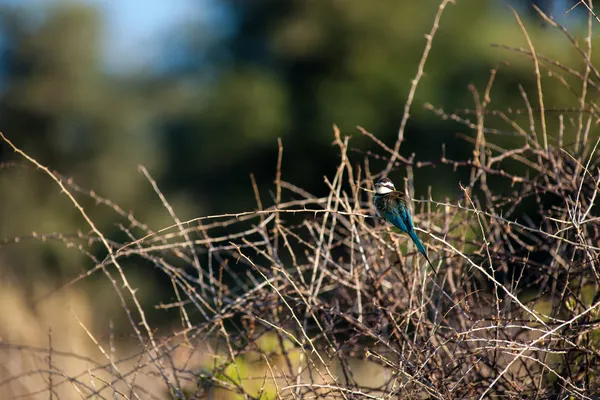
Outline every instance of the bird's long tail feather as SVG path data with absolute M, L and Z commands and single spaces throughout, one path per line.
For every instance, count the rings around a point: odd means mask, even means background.
M 437 275 L 437 271 L 429 259 L 427 255 L 426 250 L 422 243 L 416 234 L 415 230 L 411 230 L 408 234 L 415 244 L 418 250 L 426 259 L 430 265 L 435 274 L 436 275 Z

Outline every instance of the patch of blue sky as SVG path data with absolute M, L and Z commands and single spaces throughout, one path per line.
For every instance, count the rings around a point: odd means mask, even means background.
M 152 71 L 164 67 L 163 60 L 168 57 L 173 45 L 177 45 L 178 36 L 183 37 L 187 26 L 203 26 L 218 36 L 220 29 L 225 33 L 232 23 L 225 9 L 215 0 L 0 0 L 0 5 L 20 7 L 26 12 L 34 16 L 38 10 L 65 2 L 80 2 L 89 4 L 96 8 L 104 19 L 103 58 L 107 71 L 113 73 L 126 73 L 137 70 Z

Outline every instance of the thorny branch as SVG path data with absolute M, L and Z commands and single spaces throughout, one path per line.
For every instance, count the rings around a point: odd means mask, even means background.
M 161 398 L 136 382 L 140 375 L 160 378 L 167 394 L 183 399 L 232 392 L 247 399 L 270 398 L 430 398 L 445 399 L 502 397 L 513 398 L 591 398 L 600 396 L 600 208 L 597 203 L 600 186 L 600 140 L 592 139 L 592 118 L 599 110 L 590 100 L 589 88 L 598 88 L 598 73 L 591 63 L 591 47 L 582 48 L 583 72 L 551 61 L 536 52 L 523 23 L 516 17 L 530 49 L 512 49 L 532 57 L 539 108 L 533 107 L 523 87 L 524 122 L 507 110 L 494 109 L 493 89 L 496 69 L 482 87 L 470 86 L 474 101 L 473 121 L 429 104 L 425 107 L 442 118 L 461 123 L 468 132 L 461 145 L 473 145 L 472 156 L 466 160 L 451 160 L 444 153 L 438 161 L 417 162 L 399 152 L 413 96 L 446 0 L 441 5 L 409 97 L 396 145 L 392 148 L 365 129 L 359 128 L 381 151 L 355 160 L 349 150 L 350 139 L 333 130 L 341 158 L 332 180 L 323 180 L 327 194 L 319 197 L 286 181 L 282 170 L 283 142 L 279 141 L 274 204 L 262 203 L 261 189 L 251 177 L 257 210 L 181 220 L 145 169 L 141 169 L 175 223 L 154 231 L 115 203 L 41 165 L 0 134 L 2 140 L 56 183 L 92 230 L 87 233 L 39 233 L 6 239 L 0 246 L 21 245 L 32 240 L 52 240 L 78 251 L 90 260 L 90 269 L 65 285 L 75 285 L 101 271 L 112 284 L 138 341 L 139 352 L 116 358 L 85 324 L 79 323 L 104 357 L 101 361 L 52 349 L 46 349 L 1 342 L 2 347 L 25 354 L 47 354 L 43 369 L 14 375 L 0 382 L 1 389 L 33 375 L 50 377 L 46 387 L 22 396 L 42 394 L 52 398 L 56 389 L 69 385 L 82 397 Z M 455 171 L 468 179 L 459 199 L 442 198 L 431 188 L 427 199 L 414 198 L 415 224 L 441 274 L 434 281 L 423 258 L 407 244 L 407 239 L 372 216 L 372 177 L 387 173 L 401 175 L 405 168 L 394 169 L 397 159 L 411 170 L 438 167 Z M 158 333 L 145 316 L 149 306 L 139 301 L 123 261 L 148 263 L 165 275 L 173 286 L 174 300 L 153 305 L 160 310 L 179 309 L 180 321 L 172 333 Z M 551 115 L 543 100 L 542 69 L 566 71 L 582 83 L 572 111 L 580 114 L 572 128 L 576 143 L 571 148 L 563 148 L 564 112 Z M 110 209 L 129 241 L 106 237 L 74 195 L 90 197 L 98 206 Z M 82 359 L 90 365 L 86 371 L 70 373 L 56 369 L 56 358 Z M 101 244 L 109 255 L 103 260 L 95 259 L 91 246 Z M 498 137 L 511 137 L 513 148 L 497 142 Z M 197 351 L 209 356 L 203 363 L 193 361 Z M 413 188 L 411 171 L 406 183 Z M 7 162 L 2 168 L 18 167 Z

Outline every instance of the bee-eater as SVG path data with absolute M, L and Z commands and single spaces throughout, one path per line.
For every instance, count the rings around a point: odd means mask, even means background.
M 426 253 L 426 249 L 421 242 L 415 232 L 411 214 L 406 202 L 404 193 L 395 190 L 395 187 L 391 180 L 386 177 L 384 177 L 375 184 L 375 194 L 373 200 L 377 215 L 401 230 L 402 232 L 407 233 L 415 244 L 418 250 L 427 260 L 436 274 L 438 273 L 433 266 Z

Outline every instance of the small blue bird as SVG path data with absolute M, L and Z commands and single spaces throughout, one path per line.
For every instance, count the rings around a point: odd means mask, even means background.
M 406 203 L 404 193 L 395 190 L 395 186 L 390 179 L 384 177 L 375 184 L 375 189 L 376 193 L 373 200 L 377 215 L 401 230 L 402 232 L 407 233 L 415 244 L 418 250 L 427 260 L 436 274 L 438 273 L 433 266 L 426 253 L 426 249 L 418 238 L 414 229 L 412 218 L 410 211 Z

